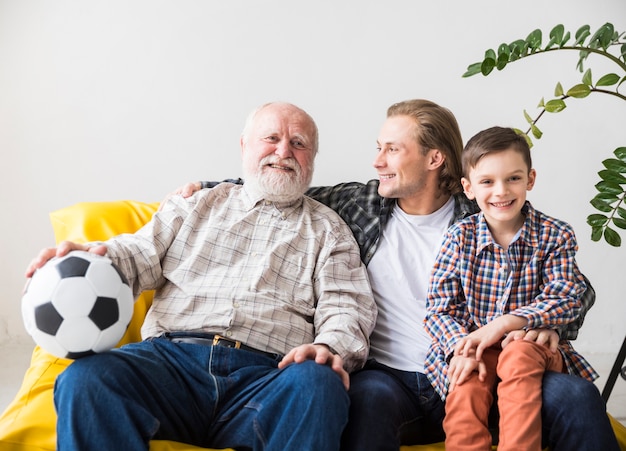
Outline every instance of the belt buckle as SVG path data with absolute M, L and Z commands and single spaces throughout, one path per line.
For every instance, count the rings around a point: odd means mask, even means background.
M 213 338 L 213 343 L 212 341 L 213 346 L 218 346 L 221 340 L 222 341 L 230 343 L 231 343 L 235 346 L 227 346 L 229 347 L 233 347 L 236 349 L 240 349 L 241 345 L 241 341 L 231 340 L 227 339 L 217 334 L 215 334 Z

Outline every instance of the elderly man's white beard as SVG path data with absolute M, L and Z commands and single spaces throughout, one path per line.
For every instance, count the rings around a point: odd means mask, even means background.
M 243 168 L 245 183 L 251 191 L 263 196 L 264 199 L 274 202 L 290 202 L 299 199 L 306 191 L 310 184 L 312 176 L 312 171 L 309 172 L 308 177 L 304 175 L 301 167 L 295 159 L 291 158 L 279 160 L 272 156 L 268 156 L 261 160 L 257 167 L 252 168 L 245 164 Z M 267 168 L 267 164 L 279 164 L 293 169 L 293 173 L 281 171 L 275 171 Z

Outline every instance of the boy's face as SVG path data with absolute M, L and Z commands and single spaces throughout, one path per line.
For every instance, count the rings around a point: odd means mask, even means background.
M 465 193 L 469 199 L 476 199 L 478 204 L 490 226 L 500 225 L 509 225 L 519 227 L 523 222 L 521 210 L 526 200 L 526 192 L 531 190 L 535 181 L 535 170 L 528 168 L 521 154 L 514 150 L 509 149 L 489 154 L 481 158 L 475 166 L 468 171 L 469 178 L 462 177 L 462 183 Z

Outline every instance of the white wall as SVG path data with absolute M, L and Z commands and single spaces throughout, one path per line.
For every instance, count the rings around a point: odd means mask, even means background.
M 541 96 L 550 97 L 557 80 L 568 87 L 578 81 L 575 52 L 529 58 L 489 77 L 460 78 L 467 65 L 481 59 L 485 49 L 525 36 L 536 27 L 546 32 L 560 22 L 570 31 L 589 23 L 593 31 L 609 20 L 621 31 L 626 30 L 626 2 L 622 0 L 529 0 L 519 3 L 490 0 L 422 2 L 410 0 L 360 0 L 172 1 L 0 0 L 0 191 L 2 210 L 0 225 L 0 342 L 27 341 L 19 310 L 24 268 L 42 247 L 54 244 L 47 213 L 79 201 L 129 199 L 156 201 L 186 181 L 240 176 L 238 137 L 246 115 L 252 107 L 269 100 L 286 100 L 302 106 L 317 119 L 321 134 L 321 147 L 314 184 L 327 184 L 375 177 L 372 165 L 378 131 L 390 103 L 410 98 L 428 98 L 450 108 L 457 115 L 465 139 L 492 124 L 524 127 L 523 108 L 533 113 Z M 565 112 L 541 120 L 544 137 L 533 149 L 538 182 L 530 198 L 538 208 L 573 223 L 580 241 L 579 264 L 597 288 L 598 299 L 575 346 L 583 353 L 616 353 L 626 333 L 626 280 L 624 273 L 626 249 L 590 242 L 586 219 L 601 163 L 616 147 L 626 145 L 625 104 L 617 99 L 594 97 L 572 102 Z M 601 67 L 600 61 L 591 59 L 591 67 Z

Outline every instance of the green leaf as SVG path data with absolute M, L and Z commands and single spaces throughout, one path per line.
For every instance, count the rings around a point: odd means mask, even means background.
M 618 207 L 616 211 L 617 211 L 617 213 L 621 218 L 626 219 L 626 209 L 621 207 Z
M 591 92 L 591 91 L 590 87 L 586 84 L 577 84 L 568 90 L 566 94 L 568 96 L 576 98 L 584 98 L 588 96 Z
M 609 193 L 598 193 L 595 198 L 598 199 L 602 199 L 608 202 L 612 203 L 616 201 L 619 194 Z
M 617 200 L 618 200 L 618 194 L 611 193 L 605 192 L 601 192 L 603 193 L 599 193 L 593 198 L 597 199 L 602 200 L 608 203 L 612 203 Z
M 594 197 L 590 202 L 592 206 L 598 210 L 599 211 L 606 213 L 613 211 L 613 207 L 610 204 L 603 200 L 596 197 Z
M 607 243 L 615 247 L 620 247 L 621 243 L 621 238 L 619 234 L 615 231 L 612 229 L 608 227 L 606 227 L 604 231 L 604 237 Z
M 611 86 L 617 83 L 620 79 L 620 78 L 617 74 L 611 73 L 607 74 L 600 78 L 596 84 L 596 86 Z
M 602 164 L 608 169 L 621 173 L 626 173 L 626 162 L 623 161 L 619 159 L 615 159 L 611 158 L 603 161 Z
M 561 99 L 554 99 L 548 101 L 545 106 L 545 110 L 550 113 L 557 113 L 565 109 L 567 107 L 566 106 L 565 102 Z
M 621 160 L 626 162 L 626 147 L 619 147 L 614 151 L 614 155 Z
M 523 40 L 516 40 L 509 45 L 510 53 L 510 61 L 512 62 L 524 56 L 525 56 L 525 41 Z
M 564 31 L 564 25 L 560 24 L 554 27 L 549 33 L 550 39 L 549 43 L 547 44 L 546 49 L 550 48 L 551 47 L 555 44 L 556 44 L 560 45 L 563 39 Z
M 600 214 L 592 214 L 588 216 L 587 221 L 588 224 L 593 227 L 600 227 L 605 225 L 608 221 L 609 220 L 607 216 Z
M 601 47 L 606 50 L 610 47 L 613 42 L 613 36 L 615 33 L 615 29 L 612 23 L 608 22 L 599 28 L 596 33 L 598 42 Z M 593 37 L 590 39 L 593 41 Z
M 620 184 L 625 184 L 626 182 L 626 177 L 623 176 L 617 172 L 609 169 L 605 169 L 598 172 L 598 174 L 601 178 L 603 180 L 608 182 L 612 182 Z
M 592 74 L 591 69 L 588 69 L 584 74 L 582 80 L 582 81 L 585 85 L 592 86 Z
M 560 44 L 559 42 L 559 47 L 561 48 L 565 46 L 570 39 L 571 35 L 572 34 L 568 31 L 563 38 L 562 37 Z
M 564 91 L 562 86 L 560 82 L 557 82 L 554 93 L 555 97 L 560 97 L 564 95 Z
M 525 109 L 523 112 L 523 113 L 526 120 L 528 124 L 532 124 L 533 123 L 533 119 L 532 118 Z
M 612 221 L 615 226 L 622 229 L 626 229 L 626 220 L 620 219 L 621 218 L 616 218 L 614 217 Z
M 496 65 L 496 63 L 495 59 L 490 58 L 486 58 L 482 63 L 481 68 L 481 73 L 485 76 L 489 75 L 493 70 Z
M 595 242 L 599 241 L 600 240 L 602 236 L 603 228 L 601 227 L 592 227 L 591 240 Z
M 481 70 L 482 62 L 478 62 L 472 64 L 468 66 L 467 70 L 462 76 L 462 78 L 465 78 L 481 73 Z
M 527 39 L 526 37 L 526 42 L 531 50 L 534 51 L 540 49 L 542 40 L 542 33 L 540 29 L 536 29 L 528 35 Z
M 593 48 L 598 48 L 600 47 L 606 51 L 611 44 L 613 40 L 614 32 L 614 26 L 608 22 L 599 28 L 589 41 L 589 46 Z
M 543 97 L 540 100 L 539 104 L 536 106 L 539 108 L 545 108 L 545 101 Z
M 624 192 L 624 191 L 621 186 L 617 183 L 603 181 L 596 183 L 595 188 L 600 192 L 607 193 L 611 193 L 617 195 L 618 195 Z
M 504 53 L 500 53 L 497 60 L 496 64 L 496 68 L 499 70 L 503 70 L 505 68 L 509 61 L 509 55 Z
M 531 124 L 531 130 L 532 134 L 536 139 L 540 139 L 541 138 L 543 133 L 541 131 L 535 124 Z
M 590 26 L 588 25 L 584 25 L 577 30 L 575 36 L 576 40 L 574 46 L 576 46 L 582 43 L 591 34 L 590 31 Z

